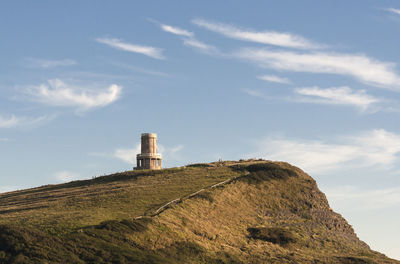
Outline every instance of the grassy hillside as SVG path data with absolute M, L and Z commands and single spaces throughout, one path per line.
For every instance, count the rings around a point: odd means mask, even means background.
M 367 245 L 358 239 L 352 228 L 342 217 L 331 210 L 324 194 L 319 191 L 314 180 L 299 169 L 286 163 L 262 161 L 244 161 L 204 164 L 157 171 L 131 171 L 89 180 L 0 194 L 0 263 L 399 263 L 369 249 Z

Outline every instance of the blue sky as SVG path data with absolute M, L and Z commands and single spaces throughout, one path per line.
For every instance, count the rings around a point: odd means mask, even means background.
M 134 165 L 141 132 L 158 132 L 165 167 L 171 167 L 196 162 L 249 158 L 261 158 L 287 161 L 300 167 L 314 177 L 327 196 L 333 209 L 342 214 L 354 227 L 358 235 L 375 249 L 400 260 L 400 248 L 398 223 L 400 219 L 400 127 L 397 121 L 400 115 L 400 52 L 400 3 L 396 1 L 316 1 L 305 1 L 85 1 L 3 1 L 0 5 L 0 160 L 0 192 L 91 177 L 131 169 Z

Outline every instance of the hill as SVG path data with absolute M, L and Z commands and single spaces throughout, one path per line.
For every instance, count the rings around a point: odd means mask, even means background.
M 358 239 L 351 226 L 338 214 L 332 211 L 325 196 L 318 188 L 315 181 L 301 170 L 286 163 L 250 160 L 246 161 L 200 164 L 157 171 L 131 171 L 100 177 L 94 179 L 0 194 L 0 263 L 400 263 L 370 249 L 368 245 Z

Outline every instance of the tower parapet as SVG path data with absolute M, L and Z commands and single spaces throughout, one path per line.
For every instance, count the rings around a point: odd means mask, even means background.
M 148 169 L 157 170 L 162 168 L 162 158 L 161 154 L 157 153 L 157 134 L 155 133 L 142 133 L 141 138 L 141 154 L 137 154 L 137 165 L 136 169 Z

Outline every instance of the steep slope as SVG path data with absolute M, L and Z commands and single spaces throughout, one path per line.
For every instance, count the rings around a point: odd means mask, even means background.
M 128 172 L 86 181 L 34 189 L 0 195 L 0 223 L 0 262 L 9 263 L 191 263 L 399 263 L 369 249 L 368 245 L 358 239 L 351 226 L 338 214 L 331 210 L 324 194 L 319 191 L 314 180 L 299 169 L 286 163 L 263 161 L 243 161 L 205 164 L 189 167 L 157 171 Z

